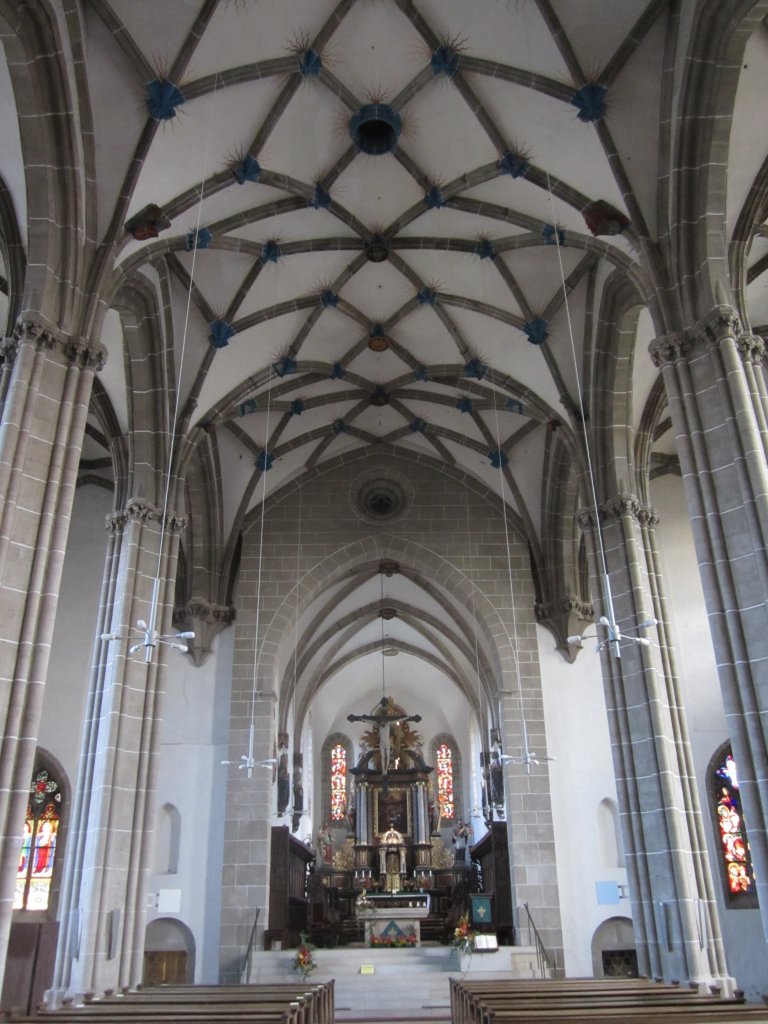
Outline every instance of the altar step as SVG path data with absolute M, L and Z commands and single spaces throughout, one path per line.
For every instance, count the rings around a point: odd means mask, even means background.
M 337 1021 L 380 1021 L 448 1020 L 449 1015 L 449 977 L 469 973 L 476 978 L 540 978 L 535 947 L 501 947 L 495 952 L 476 953 L 460 962 L 457 949 L 440 945 L 425 945 L 415 949 L 374 949 L 362 946 L 339 949 L 316 949 L 315 956 L 318 966 L 311 976 L 312 981 L 334 980 Z M 295 981 L 297 976 L 293 969 L 295 950 L 254 952 L 248 981 L 255 984 Z

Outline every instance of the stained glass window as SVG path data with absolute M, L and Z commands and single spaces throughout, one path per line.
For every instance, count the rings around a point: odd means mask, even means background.
M 346 758 L 346 751 L 343 745 L 337 743 L 331 751 L 331 821 L 343 821 L 346 815 L 346 775 L 347 771 Z
M 754 892 L 754 879 L 739 792 L 739 785 L 736 764 L 731 752 L 727 750 L 722 762 L 715 770 L 715 806 L 722 853 L 725 865 L 728 890 L 731 895 Z
M 440 818 L 447 820 L 453 820 L 455 816 L 454 789 L 453 784 L 453 757 L 451 748 L 446 743 L 442 743 L 436 750 L 438 790 L 439 812 Z
M 60 818 L 61 794 L 58 784 L 46 769 L 39 769 L 34 773 L 30 789 L 16 880 L 13 908 L 34 911 L 45 911 L 48 907 Z

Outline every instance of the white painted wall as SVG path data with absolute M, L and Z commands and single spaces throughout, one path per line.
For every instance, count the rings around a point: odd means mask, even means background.
M 599 658 L 588 641 L 573 665 L 568 665 L 555 649 L 552 633 L 539 626 L 538 634 L 544 704 L 547 727 L 547 751 L 557 760 L 549 765 L 566 972 L 569 977 L 593 975 L 591 944 L 593 933 L 603 921 L 616 916 L 630 917 L 629 899 L 613 904 L 598 904 L 596 882 L 605 881 L 627 885 L 626 870 L 617 863 L 605 863 L 598 833 L 598 805 L 606 798 L 617 801 Z M 542 765 L 532 770 L 548 770 Z

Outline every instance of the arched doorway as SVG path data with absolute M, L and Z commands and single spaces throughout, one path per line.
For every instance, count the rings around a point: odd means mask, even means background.
M 638 970 L 634 934 L 631 919 L 622 917 L 613 917 L 603 922 L 595 931 L 592 940 L 592 949 L 593 971 L 595 977 L 638 977 Z
M 191 931 L 182 921 L 169 918 L 158 918 L 148 924 L 145 937 L 144 970 L 143 985 L 147 987 L 168 984 L 179 984 L 192 983 L 194 979 L 195 955 L 195 941 Z

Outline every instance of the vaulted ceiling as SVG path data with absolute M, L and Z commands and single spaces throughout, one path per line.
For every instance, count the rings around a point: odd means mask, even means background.
M 71 48 L 83 139 L 91 233 L 104 252 L 102 337 L 110 355 L 99 382 L 83 467 L 89 478 L 111 479 L 104 457 L 110 438 L 138 425 L 130 336 L 142 329 L 140 312 L 125 320 L 126 290 L 142 284 L 152 294 L 168 357 L 164 373 L 179 395 L 162 413 L 202 453 L 215 486 L 222 573 L 238 535 L 263 498 L 338 455 L 371 446 L 435 460 L 503 496 L 540 574 L 546 574 L 554 505 L 575 500 L 572 476 L 583 455 L 573 436 L 592 411 L 604 296 L 618 277 L 644 307 L 651 287 L 645 255 L 667 231 L 662 188 L 676 129 L 664 119 L 673 108 L 698 4 L 646 0 L 213 0 L 84 0 L 78 7 L 83 61 Z M 727 203 L 730 239 L 762 166 L 763 151 L 748 143 L 768 80 L 768 33 L 763 25 L 747 47 L 730 137 L 740 146 L 737 170 L 729 177 Z M 636 321 L 624 425 L 651 430 L 656 472 L 674 467 L 674 449 L 646 347 L 656 332 L 647 310 Z M 768 323 L 768 242 L 760 226 L 748 235 L 746 293 L 753 325 Z M 25 184 L 5 174 L 20 204 Z

